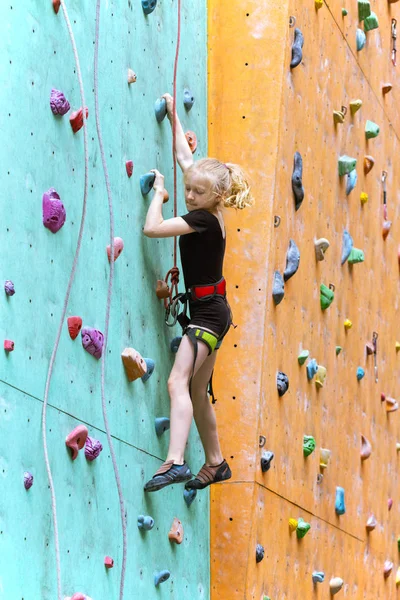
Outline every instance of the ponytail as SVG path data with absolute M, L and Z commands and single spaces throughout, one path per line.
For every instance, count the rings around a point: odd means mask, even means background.
M 232 207 L 238 209 L 243 209 L 254 204 L 254 199 L 252 195 L 250 186 L 246 176 L 242 169 L 239 165 L 231 163 L 225 164 L 230 174 L 230 186 L 226 193 L 223 202 L 225 207 Z

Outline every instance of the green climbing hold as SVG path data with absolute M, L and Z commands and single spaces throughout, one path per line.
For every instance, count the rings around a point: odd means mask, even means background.
M 300 539 L 304 537 L 310 529 L 311 527 L 310 523 L 305 522 L 301 517 L 298 519 L 298 523 L 296 531 L 297 538 Z
M 303 365 L 308 357 L 309 355 L 309 351 L 307 350 L 302 350 L 298 356 L 298 361 L 300 365 Z
M 344 8 L 342 8 L 342 16 L 346 16 L 348 15 L 348 11 Z
M 357 160 L 357 159 L 345 155 L 339 157 L 338 165 L 339 171 L 339 176 L 343 176 L 350 173 L 352 171 L 356 168 Z
M 325 310 L 330 306 L 334 299 L 334 294 L 333 290 L 332 290 L 323 284 L 321 284 L 320 289 L 320 300 L 321 310 Z
M 336 346 L 336 355 L 339 355 L 342 349 L 342 347 L 340 346 Z
M 366 138 L 369 139 L 377 137 L 380 131 L 379 126 L 373 122 L 369 120 L 366 121 L 365 130 Z
M 304 435 L 303 438 L 303 453 L 305 457 L 308 457 L 315 449 L 316 445 L 315 438 L 312 436 Z
M 371 11 L 370 15 L 364 19 L 364 31 L 370 31 L 379 27 L 379 24 L 377 16 L 374 12 Z
M 400 538 L 399 536 L 397 542 L 398 546 L 398 550 L 400 553 Z
M 360 249 L 355 248 L 353 247 L 348 258 L 348 263 L 350 264 L 354 264 L 359 263 L 364 261 L 364 252 Z
M 368 0 L 358 0 L 358 13 L 359 21 L 362 21 L 367 17 L 371 15 L 371 8 L 370 1 Z

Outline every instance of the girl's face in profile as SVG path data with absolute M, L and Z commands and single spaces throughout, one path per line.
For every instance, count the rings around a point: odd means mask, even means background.
M 199 209 L 205 209 L 210 211 L 216 208 L 218 202 L 214 190 L 212 179 L 208 175 L 204 175 L 194 169 L 185 175 L 184 181 L 185 185 L 185 200 L 188 211 Z

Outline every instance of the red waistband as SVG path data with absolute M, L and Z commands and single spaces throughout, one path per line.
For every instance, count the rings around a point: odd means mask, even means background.
M 189 294 L 192 300 L 199 300 L 204 299 L 207 297 L 221 296 L 224 297 L 226 296 L 226 282 L 223 277 L 220 281 L 215 284 L 207 285 L 198 285 L 192 286 L 189 290 Z

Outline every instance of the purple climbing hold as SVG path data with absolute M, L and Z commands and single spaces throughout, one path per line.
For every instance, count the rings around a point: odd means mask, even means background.
M 264 552 L 265 554 L 264 548 L 261 544 L 257 544 L 256 547 L 256 562 L 258 563 L 262 561 L 264 557 Z
M 11 296 L 15 294 L 15 290 L 13 282 L 10 280 L 6 280 L 4 285 L 5 293 L 8 295 L 6 296 Z
M 24 472 L 24 486 L 26 490 L 28 490 L 32 487 L 33 483 L 33 475 L 29 472 Z
M 54 188 L 51 188 L 43 194 L 43 201 L 42 205 L 43 209 L 43 225 L 53 233 L 58 232 L 65 223 L 66 213 L 64 206 L 60 199 L 59 195 Z
M 289 380 L 286 374 L 282 372 L 278 372 L 277 375 L 277 387 L 278 393 L 280 397 L 284 395 L 285 394 L 289 387 Z
M 99 455 L 103 448 L 103 447 L 100 441 L 95 439 L 88 436 L 86 440 L 85 447 L 85 456 L 87 460 L 92 461 L 96 459 Z
M 70 109 L 70 104 L 63 93 L 57 89 L 53 88 L 51 92 L 50 101 L 50 106 L 52 111 L 54 115 L 65 115 Z
M 104 341 L 104 337 L 102 333 L 98 330 L 90 327 L 86 327 L 81 330 L 82 344 L 85 350 L 99 360 L 101 358 Z

